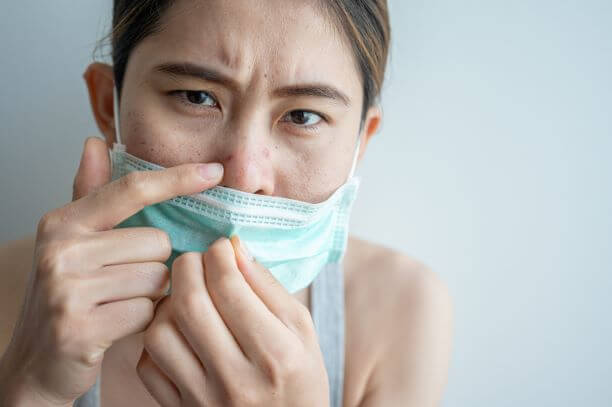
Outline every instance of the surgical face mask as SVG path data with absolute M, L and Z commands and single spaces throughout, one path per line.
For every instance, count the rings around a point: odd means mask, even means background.
M 194 195 L 178 197 L 146 207 L 121 223 L 118 227 L 137 227 L 144 226 L 162 229 L 169 235 L 173 250 L 167 264 L 171 269 L 171 263 L 178 255 L 190 251 L 204 252 L 219 237 L 230 237 L 236 233 L 247 247 L 251 255 L 261 264 L 266 267 L 289 292 L 293 293 L 307 287 L 327 264 L 341 262 L 347 247 L 349 214 L 359 186 L 359 179 L 353 176 L 360 142 L 356 146 L 352 167 L 347 181 L 334 192 L 326 201 L 314 204 L 286 198 L 260 195 L 218 186 Z M 115 124 L 117 140 L 111 151 L 113 180 L 135 171 L 160 170 L 164 167 L 140 159 L 126 152 L 119 133 L 118 108 L 118 99 L 115 91 Z

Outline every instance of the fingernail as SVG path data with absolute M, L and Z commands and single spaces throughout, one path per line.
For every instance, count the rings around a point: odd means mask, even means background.
M 208 181 L 210 180 L 214 180 L 218 179 L 222 176 L 223 172 L 223 166 L 218 163 L 211 163 L 207 164 L 202 164 L 198 166 L 198 171 L 200 175 L 203 179 Z
M 239 237 L 240 236 L 236 236 L 236 238 L 238 241 L 239 247 L 241 252 L 246 259 L 251 262 L 255 259 L 254 258 L 250 253 L 243 242 Z

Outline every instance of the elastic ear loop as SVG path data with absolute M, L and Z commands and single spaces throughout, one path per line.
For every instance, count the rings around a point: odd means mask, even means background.
M 361 134 L 358 138 L 358 141 L 355 150 L 352 164 L 351 168 L 347 181 L 351 178 L 352 178 L 356 169 L 357 160 L 362 137 L 361 138 Z
M 115 145 L 119 147 L 123 147 L 123 145 L 120 134 L 119 115 L 119 100 L 117 91 L 116 86 L 113 86 L 113 91 L 114 119 L 116 138 L 116 140 Z

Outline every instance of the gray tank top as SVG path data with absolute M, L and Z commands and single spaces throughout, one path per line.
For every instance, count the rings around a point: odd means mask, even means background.
M 344 296 L 344 280 L 341 264 L 329 264 L 313 281 L 310 292 L 310 300 L 311 312 L 318 337 L 329 379 L 330 399 L 330 407 L 341 407 L 343 402 L 344 368 L 345 339 Z M 100 376 L 89 391 L 76 400 L 72 407 L 100 407 Z

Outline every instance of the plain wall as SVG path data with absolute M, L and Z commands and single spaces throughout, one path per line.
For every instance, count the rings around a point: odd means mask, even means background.
M 352 218 L 354 234 L 396 248 L 425 262 L 447 282 L 455 302 L 454 351 L 444 406 L 612 406 L 612 363 L 610 318 L 612 201 L 611 184 L 612 2 L 601 0 L 470 0 L 396 0 L 391 3 L 394 42 L 383 102 L 385 120 L 382 132 L 375 137 L 358 171 L 364 181 Z M 85 138 L 97 134 L 81 75 L 90 60 L 95 41 L 104 35 L 110 20 L 110 1 L 4 1 L 0 15 L 0 187 L 0 242 L 33 233 L 41 214 L 70 200 L 72 182 Z

